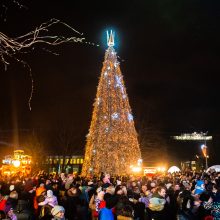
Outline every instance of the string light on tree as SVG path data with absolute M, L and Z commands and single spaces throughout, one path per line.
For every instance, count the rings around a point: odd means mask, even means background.
M 101 99 L 99 98 L 97 98 L 97 105 L 99 105 L 101 101 Z
M 87 136 L 85 154 L 85 158 L 82 170 L 82 176 L 87 176 L 92 174 L 99 175 L 103 172 L 118 175 L 128 174 L 131 172 L 130 168 L 130 164 L 136 165 L 140 163 L 141 154 L 137 138 L 137 134 L 135 129 L 134 122 L 124 84 L 119 62 L 117 60 L 117 55 L 114 48 L 114 32 L 107 32 L 107 41 L 108 47 L 105 53 L 105 57 L 98 85 L 96 97 L 100 98 L 102 105 L 94 105 L 91 124 L 89 131 L 90 135 Z
M 128 118 L 129 123 L 130 122 L 133 121 L 133 115 L 130 113 L 129 112 L 127 116 Z
M 113 113 L 112 115 L 112 119 L 118 119 L 119 116 L 118 113 Z

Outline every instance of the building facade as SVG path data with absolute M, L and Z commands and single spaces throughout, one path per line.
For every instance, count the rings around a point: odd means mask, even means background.
M 71 173 L 81 173 L 82 167 L 84 160 L 83 156 L 79 155 L 65 156 L 49 155 L 51 156 L 47 156 L 46 159 L 45 164 L 48 170 L 47 171 L 47 172 L 52 173 L 61 173 L 63 172 L 68 174 Z

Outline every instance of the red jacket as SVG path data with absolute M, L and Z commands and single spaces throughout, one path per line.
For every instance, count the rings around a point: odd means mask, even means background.
M 1 211 L 5 211 L 6 204 L 7 200 L 7 198 L 3 197 L 0 202 L 0 209 Z

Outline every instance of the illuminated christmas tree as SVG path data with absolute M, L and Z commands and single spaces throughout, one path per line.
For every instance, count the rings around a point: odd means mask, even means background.
M 91 174 L 99 175 L 103 172 L 115 175 L 130 174 L 130 166 L 140 163 L 141 154 L 138 142 L 132 114 L 122 76 L 119 63 L 117 60 L 117 55 L 114 48 L 114 34 L 111 30 L 110 36 L 107 31 L 107 39 L 108 47 L 105 54 L 105 58 L 98 86 L 90 128 L 88 133 L 82 172 L 82 176 L 87 176 Z

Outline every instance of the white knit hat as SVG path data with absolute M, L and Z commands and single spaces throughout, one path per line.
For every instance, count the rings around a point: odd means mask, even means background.
M 15 187 L 14 185 L 10 185 L 9 190 L 12 191 L 16 188 Z
M 53 197 L 53 191 L 51 190 L 47 190 L 47 197 Z
M 65 210 L 63 206 L 56 205 L 52 208 L 51 213 L 54 217 L 55 216 L 61 211 L 63 211 L 64 213 Z
M 172 186 L 172 183 L 167 183 L 166 186 L 167 190 L 168 189 Z
M 156 187 L 156 183 L 155 182 L 151 182 L 150 185 L 152 188 Z

